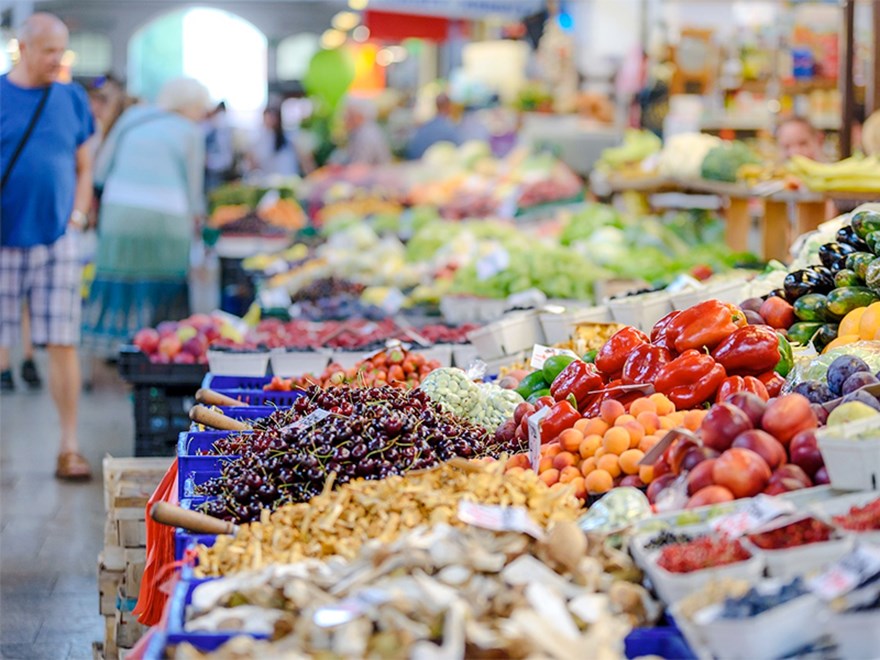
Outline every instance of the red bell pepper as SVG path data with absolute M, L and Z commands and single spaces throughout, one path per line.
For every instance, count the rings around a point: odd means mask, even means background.
M 723 365 L 728 374 L 743 375 L 758 375 L 770 370 L 774 370 L 780 359 L 779 339 L 775 330 L 765 325 L 749 325 L 738 329 L 716 346 L 712 353 L 717 362 Z
M 641 384 L 652 383 L 662 367 L 669 363 L 672 359 L 670 352 L 665 348 L 656 345 L 644 344 L 633 349 L 624 365 L 622 373 L 622 381 L 626 384 Z
M 596 356 L 595 366 L 610 380 L 619 376 L 629 355 L 636 347 L 650 343 L 648 336 L 634 327 L 625 327 L 613 335 L 600 349 Z
M 559 434 L 567 429 L 572 428 L 577 421 L 581 419 L 581 415 L 568 400 L 557 401 L 550 409 L 550 412 L 544 417 L 540 424 L 541 436 L 541 443 L 544 444 L 556 438 Z
M 650 337 L 652 344 L 665 348 L 672 353 L 674 350 L 674 337 L 670 339 L 669 334 L 669 329 L 672 321 L 680 315 L 681 310 L 676 310 L 669 313 L 661 319 L 653 326 Z
M 667 331 L 667 341 L 673 341 L 676 352 L 681 353 L 691 349 L 711 350 L 741 327 L 748 325 L 744 313 L 736 306 L 713 299 L 698 304 L 682 312 L 670 322 Z
M 585 405 L 591 394 L 603 387 L 604 382 L 595 365 L 576 360 L 566 366 L 556 377 L 550 387 L 550 391 L 555 401 L 570 400 L 572 396 L 576 406 L 579 410 Z
M 766 387 L 759 379 L 753 376 L 728 376 L 722 383 L 716 396 L 716 402 L 721 403 L 731 394 L 744 391 L 753 393 L 766 402 L 770 398 Z
M 764 384 L 770 398 L 774 398 L 780 395 L 782 388 L 785 383 L 785 379 L 780 374 L 772 370 L 758 376 L 758 379 Z
M 708 401 L 714 401 L 716 393 L 726 377 L 725 369 L 709 355 L 693 349 L 687 351 L 661 369 L 654 383 L 655 390 L 664 394 L 673 402 L 678 410 L 693 409 Z

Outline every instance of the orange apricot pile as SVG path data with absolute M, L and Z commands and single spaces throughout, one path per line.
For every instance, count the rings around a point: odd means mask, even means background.
M 664 394 L 656 393 L 631 402 L 628 412 L 619 401 L 608 399 L 601 404 L 599 417 L 579 419 L 572 427 L 561 432 L 558 437 L 542 446 L 538 472 L 541 479 L 552 488 L 557 484 L 570 484 L 579 498 L 584 499 L 589 495 L 606 493 L 617 485 L 642 487 L 653 481 L 653 466 L 640 466 L 639 462 L 669 430 L 683 427 L 693 431 L 699 429 L 706 410 L 676 411 L 673 403 Z M 508 459 L 507 469 L 528 469 L 529 463 L 528 454 L 516 454 Z

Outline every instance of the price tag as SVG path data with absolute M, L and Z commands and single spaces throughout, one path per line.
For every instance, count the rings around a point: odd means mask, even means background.
M 843 557 L 823 573 L 807 581 L 808 588 L 821 598 L 829 601 L 846 594 L 852 591 L 880 573 L 880 548 L 873 546 L 859 544 L 848 554 Z
M 322 628 L 333 627 L 347 623 L 365 614 L 370 607 L 384 604 L 390 600 L 388 593 L 382 589 L 374 588 L 367 588 L 352 596 L 344 599 L 335 604 L 322 607 L 316 610 L 313 616 L 314 624 Z
M 540 427 L 542 420 L 550 413 L 550 408 L 548 407 L 534 413 L 528 419 L 529 455 L 531 467 L 537 473 L 540 461 L 541 433 Z
M 476 268 L 478 280 L 482 281 L 490 278 L 507 269 L 510 263 L 510 256 L 506 249 L 501 247 L 497 247 L 488 254 L 478 260 L 476 264 Z
M 796 509 L 795 505 L 790 501 L 767 495 L 759 494 L 734 513 L 720 518 L 712 522 L 713 529 L 732 538 L 736 538 L 760 528 L 776 518 L 794 513 Z
M 565 349 L 559 349 L 538 344 L 534 344 L 530 362 L 530 366 L 535 369 L 541 369 L 546 361 L 551 357 L 559 355 L 567 355 L 577 359 L 578 356 L 572 351 Z
M 331 413 L 323 409 L 318 409 L 313 412 L 298 420 L 280 429 L 281 432 L 288 431 L 306 430 L 310 428 L 331 415 Z
M 458 517 L 461 521 L 474 526 L 495 531 L 509 531 L 525 533 L 540 541 L 544 538 L 543 530 L 530 517 L 527 510 L 521 507 L 476 504 L 470 501 L 460 500 L 458 510 Z
M 639 463 L 640 466 L 645 466 L 654 465 L 658 459 L 662 456 L 675 439 L 680 438 L 691 440 L 698 445 L 703 444 L 697 435 L 685 429 L 672 429 L 663 438 L 648 451 Z
M 280 200 L 280 193 L 277 189 L 267 190 L 258 203 L 256 209 L 259 212 L 263 212 L 276 205 Z

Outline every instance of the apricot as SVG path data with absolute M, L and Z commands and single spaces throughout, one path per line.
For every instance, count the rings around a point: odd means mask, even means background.
M 582 440 L 578 448 L 579 455 L 583 458 L 587 458 L 593 456 L 596 450 L 602 445 L 603 439 L 601 436 L 593 434 L 586 437 Z
M 562 452 L 553 458 L 553 467 L 560 471 L 566 467 L 575 465 L 578 461 L 578 457 L 569 452 Z
M 630 414 L 636 416 L 637 419 L 641 414 L 646 412 L 656 414 L 657 412 L 657 408 L 656 403 L 649 398 L 643 397 L 632 402 L 630 406 Z
M 580 465 L 581 472 L 583 476 L 587 476 L 591 472 L 596 469 L 597 458 L 593 457 L 590 457 L 583 460 Z
M 646 435 L 644 427 L 636 421 L 628 422 L 622 427 L 628 432 L 630 438 L 629 447 L 633 448 L 637 447 L 642 438 Z
M 638 473 L 639 477 L 645 484 L 649 484 L 653 481 L 654 475 L 654 465 L 645 465 L 639 467 L 639 471 Z
M 585 436 L 581 431 L 572 428 L 564 431 L 559 435 L 559 442 L 561 447 L 568 452 L 577 452 L 581 443 Z
M 621 454 L 619 458 L 619 463 L 623 472 L 628 475 L 634 475 L 638 473 L 640 467 L 638 464 L 644 456 L 644 453 L 638 449 L 629 449 Z
M 649 398 L 655 405 L 657 414 L 662 417 L 662 416 L 667 415 L 675 411 L 675 406 L 663 393 L 653 393 Z
M 654 434 L 660 427 L 660 417 L 654 412 L 646 411 L 638 414 L 636 418 L 637 422 L 645 429 L 645 434 Z
M 592 494 L 598 494 L 608 492 L 613 486 L 613 477 L 607 472 L 598 468 L 585 477 L 585 486 L 588 492 Z
M 603 421 L 610 425 L 614 424 L 617 418 L 626 413 L 624 405 L 619 401 L 612 399 L 607 399 L 600 404 L 600 416 Z
M 538 470 L 538 473 L 541 474 L 546 471 L 553 468 L 554 457 L 545 456 L 540 459 Z
M 700 427 L 704 417 L 708 412 L 704 410 L 690 410 L 685 413 L 683 419 L 683 423 L 686 428 L 692 431 L 697 431 Z
M 560 474 L 559 470 L 555 469 L 549 469 L 538 476 L 546 485 L 551 486 L 558 482 Z
M 506 463 L 506 470 L 509 470 L 515 467 L 526 468 L 530 467 L 530 460 L 528 454 L 524 453 L 518 453 L 509 457 Z
M 560 471 L 559 480 L 560 483 L 568 483 L 572 481 L 576 478 L 582 478 L 580 470 L 576 466 L 572 465 L 571 466 L 567 466 Z
M 581 429 L 585 436 L 592 435 L 603 435 L 609 429 L 611 425 L 602 419 L 597 417 L 588 420 L 583 429 Z
M 576 477 L 569 483 L 573 487 L 575 496 L 580 499 L 586 499 L 587 491 L 584 477 Z
M 613 478 L 617 477 L 621 474 L 621 470 L 618 456 L 610 453 L 600 457 L 597 461 L 597 469 L 602 470 L 610 474 Z
M 603 446 L 607 452 L 613 453 L 618 455 L 630 447 L 630 434 L 627 429 L 615 426 L 606 432 L 603 439 Z

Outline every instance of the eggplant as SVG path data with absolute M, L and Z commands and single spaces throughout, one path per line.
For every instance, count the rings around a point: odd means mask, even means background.
M 786 298 L 786 293 L 784 289 L 780 288 L 781 289 L 776 289 L 767 294 L 765 294 L 762 298 L 765 302 L 768 298 L 777 297 L 781 298 L 785 300 Z
M 825 273 L 818 273 L 812 270 L 804 269 L 790 273 L 785 277 L 784 286 L 785 298 L 792 304 L 801 297 L 808 294 L 813 293 L 827 294 L 835 288 L 833 278 L 828 277 Z
M 840 228 L 835 236 L 838 243 L 850 245 L 857 251 L 867 252 L 870 251 L 868 243 L 856 233 L 852 226 L 848 225 Z
M 834 273 L 838 272 L 846 267 L 846 259 L 849 255 L 858 251 L 855 247 L 845 243 L 828 243 L 821 246 L 818 253 L 822 265 Z

